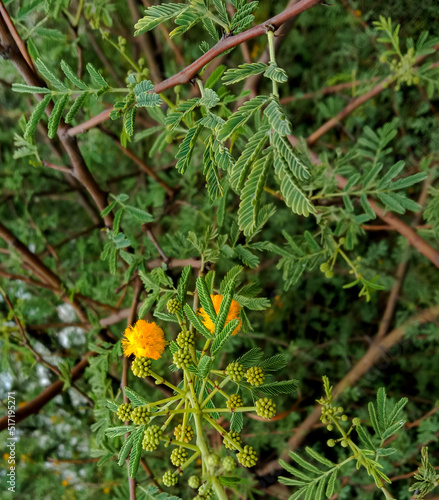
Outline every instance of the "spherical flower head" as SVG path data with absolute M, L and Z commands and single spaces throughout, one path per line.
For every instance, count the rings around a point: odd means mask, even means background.
M 194 432 L 191 426 L 190 425 L 186 425 L 184 432 L 184 436 L 183 437 L 182 428 L 182 424 L 179 424 L 174 430 L 174 434 L 178 442 L 179 441 L 183 441 L 187 443 L 189 443 L 193 437 L 194 436 Z
M 177 467 L 181 466 L 188 458 L 188 452 L 183 448 L 175 448 L 172 452 L 170 457 L 172 464 L 176 466 Z
M 220 463 L 220 457 L 216 454 L 210 454 L 207 458 L 207 463 L 212 467 L 218 467 Z
M 146 406 L 140 406 L 133 409 L 131 415 L 131 419 L 135 425 L 143 425 L 148 423 L 150 419 L 150 412 L 148 407 Z
M 131 418 L 132 411 L 133 409 L 130 403 L 124 403 L 120 405 L 119 404 L 117 411 L 117 415 L 120 420 L 125 421 L 129 421 Z
M 144 433 L 142 444 L 143 449 L 150 451 L 154 451 L 158 447 L 160 443 L 160 439 L 163 433 L 160 427 L 156 425 L 152 425 L 148 427 Z
M 226 402 L 227 407 L 231 409 L 238 408 L 244 406 L 244 403 L 242 397 L 238 394 L 232 394 Z
M 149 358 L 145 357 L 137 357 L 133 362 L 131 365 L 131 369 L 134 375 L 138 377 L 143 378 L 147 376 L 151 373 L 151 361 Z
M 242 444 L 242 440 L 239 433 L 235 431 L 229 431 L 231 432 L 227 433 L 227 437 L 231 439 L 233 441 L 238 445 Z M 223 443 L 226 448 L 230 450 L 236 450 L 235 446 L 229 441 L 225 438 L 223 438 Z
M 173 361 L 176 366 L 181 369 L 183 369 L 187 367 L 192 361 L 191 355 L 189 351 L 184 349 L 178 349 L 173 355 Z
M 193 475 L 188 478 L 188 484 L 190 488 L 197 489 L 199 488 L 201 481 L 199 477 L 195 475 Z
M 265 397 L 258 400 L 255 405 L 256 407 L 256 412 L 258 416 L 269 419 L 276 415 L 276 406 L 271 399 Z
M 263 371 L 260 367 L 252 367 L 247 370 L 246 375 L 247 380 L 251 386 L 258 386 L 262 384 L 263 383 L 265 379 L 265 375 Z
M 148 322 L 144 320 L 138 320 L 134 326 L 131 326 L 126 329 L 124 334 L 125 336 L 122 340 L 122 345 L 126 358 L 132 354 L 137 358 L 142 357 L 150 358 L 156 360 L 160 358 L 165 348 L 165 339 L 163 330 L 154 322 Z
M 238 362 L 232 362 L 227 366 L 226 371 L 226 373 L 232 381 L 237 382 L 241 381 L 245 373 L 245 370 L 243 366 Z
M 236 463 L 234 458 L 230 456 L 226 456 L 222 461 L 222 465 L 223 469 L 227 472 L 233 472 L 236 466 Z
M 238 325 L 232 333 L 232 335 L 236 335 L 241 329 L 242 323 L 240 316 L 240 307 L 239 303 L 232 299 L 229 311 L 226 319 L 225 326 L 231 321 L 238 318 L 239 322 Z M 198 312 L 205 327 L 212 333 L 214 333 L 215 328 L 213 323 L 206 311 L 201 307 Z M 222 295 L 210 295 L 216 313 L 218 314 L 223 297 Z
M 245 467 L 253 467 L 257 462 L 258 458 L 256 453 L 254 449 L 250 446 L 246 445 L 243 450 L 242 452 L 237 453 L 237 458 L 240 463 Z
M 207 484 L 203 484 L 199 487 L 198 492 L 199 496 L 203 499 L 209 500 L 212 497 L 213 493 L 213 488 L 209 486 L 209 488 Z
M 195 333 L 193 332 L 187 331 L 183 331 L 178 334 L 178 335 L 176 339 L 176 342 L 180 348 L 185 349 L 187 349 L 195 345 Z
M 178 481 L 178 475 L 173 472 L 169 470 L 167 471 L 166 471 L 162 478 L 163 484 L 168 487 L 170 487 L 176 485 Z
M 181 310 L 182 308 L 181 304 L 179 300 L 174 298 L 175 299 L 172 299 L 168 300 L 167 304 L 167 308 L 170 314 L 175 314 Z

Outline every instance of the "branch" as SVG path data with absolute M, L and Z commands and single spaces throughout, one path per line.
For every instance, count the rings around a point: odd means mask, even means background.
M 364 375 L 376 363 L 394 346 L 402 340 L 407 329 L 413 325 L 422 324 L 435 321 L 439 316 L 439 305 L 435 305 L 412 317 L 402 325 L 395 329 L 382 339 L 375 339 L 367 351 L 344 378 L 336 385 L 333 391 L 334 400 L 348 388 L 356 384 Z M 297 429 L 293 435 L 288 441 L 287 446 L 279 458 L 288 460 L 288 453 L 293 450 L 297 449 L 302 443 L 312 427 L 318 422 L 321 414 L 321 409 L 320 405 L 316 405 L 313 410 Z M 267 474 L 272 474 L 280 468 L 277 460 L 273 460 L 257 471 L 260 476 Z
M 24 419 L 29 416 L 36 413 L 56 396 L 62 392 L 64 381 L 58 380 L 45 389 L 44 391 L 31 401 L 16 410 L 15 417 L 15 423 L 17 424 Z M 72 376 L 71 381 L 73 382 L 80 378 L 88 364 L 88 358 L 92 356 L 96 356 L 96 352 L 89 351 L 84 356 L 80 362 L 72 369 L 71 374 Z M 7 429 L 8 425 L 8 418 L 7 416 L 0 419 L 0 431 Z
M 301 13 L 321 3 L 321 0 L 300 0 L 297 4 L 289 6 L 281 13 L 256 26 L 238 34 L 223 38 L 212 48 L 191 64 L 178 73 L 156 85 L 153 90 L 156 93 L 161 93 L 176 86 L 189 83 L 205 65 L 226 51 L 244 42 L 265 34 L 269 25 L 273 26 L 277 29 L 287 21 L 295 17 Z M 84 132 L 96 126 L 109 118 L 111 109 L 102 112 L 98 115 L 75 127 L 70 128 L 67 133 L 71 137 Z

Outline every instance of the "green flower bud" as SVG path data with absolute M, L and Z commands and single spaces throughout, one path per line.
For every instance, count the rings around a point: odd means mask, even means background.
M 233 472 L 236 466 L 236 462 L 234 458 L 230 456 L 226 456 L 222 461 L 222 465 L 223 469 L 227 472 Z
M 187 443 L 189 443 L 193 437 L 194 436 L 194 432 L 191 426 L 190 425 L 186 425 L 183 436 L 182 429 L 182 424 L 179 424 L 174 430 L 174 434 L 177 440 L 179 441 L 183 441 Z
M 183 349 L 187 349 L 195 345 L 195 333 L 193 332 L 188 331 L 184 332 L 183 331 L 178 334 L 176 341 L 179 347 Z
M 244 403 L 242 397 L 238 394 L 232 394 L 229 398 L 226 403 L 227 407 L 232 409 L 234 408 L 238 408 L 244 406 Z
M 245 369 L 244 368 L 240 363 L 236 362 L 233 362 L 228 365 L 226 369 L 226 373 L 232 381 L 237 382 L 241 381 L 245 373 Z
M 420 83 L 420 78 L 419 76 L 415 76 L 413 79 L 413 83 L 417 85 L 418 84 Z
M 182 465 L 188 458 L 188 452 L 183 448 L 175 448 L 172 452 L 170 458 L 173 465 L 177 466 L 177 467 Z
M 336 444 L 335 440 L 334 439 L 330 439 L 327 441 L 327 445 L 330 447 L 334 447 Z
M 142 444 L 143 449 L 149 451 L 153 451 L 158 448 L 163 432 L 160 427 L 156 425 L 151 425 L 153 426 L 148 427 L 144 433 Z
M 180 301 L 177 299 L 173 298 L 173 299 L 168 300 L 167 304 L 167 308 L 170 314 L 175 314 L 181 310 L 182 308 Z
M 330 431 L 332 431 L 334 428 L 335 427 L 331 424 L 327 426 L 327 430 Z
M 240 463 L 245 467 L 253 467 L 257 462 L 258 458 L 256 453 L 254 449 L 250 446 L 246 445 L 243 450 L 242 452 L 237 453 L 237 458 Z
M 235 431 L 229 431 L 231 432 L 227 433 L 227 437 L 228 437 L 239 445 L 242 443 L 242 440 L 239 433 Z M 230 450 L 234 450 L 236 449 L 227 439 L 223 438 L 223 443 L 226 448 Z
M 193 475 L 188 478 L 188 484 L 190 488 L 197 489 L 199 488 L 201 481 L 199 477 L 195 475 Z
M 212 467 L 218 467 L 220 463 L 220 459 L 218 455 L 214 454 L 212 454 L 207 457 L 207 463 Z
M 261 385 L 264 381 L 265 379 L 265 375 L 262 369 L 258 367 L 252 367 L 247 370 L 246 375 L 247 381 L 253 386 L 257 386 Z
M 276 415 L 276 406 L 271 399 L 265 397 L 256 401 L 256 411 L 257 415 L 261 416 L 261 417 L 269 419 Z
M 347 421 L 348 420 L 348 416 L 346 415 L 342 415 L 341 418 L 342 421 Z
M 149 422 L 150 418 L 150 412 L 148 407 L 146 406 L 140 406 L 133 409 L 131 415 L 131 420 L 132 420 L 134 424 L 139 425 L 147 424 Z
M 133 362 L 131 366 L 131 369 L 134 375 L 138 377 L 143 378 L 151 374 L 151 365 L 152 364 L 150 359 L 145 357 L 137 357 Z
M 361 425 L 361 419 L 357 417 L 352 420 L 352 424 L 355 426 L 357 426 Z
M 123 421 L 127 421 L 131 419 L 131 415 L 133 409 L 130 403 L 124 403 L 119 406 L 118 405 L 117 414 L 118 418 Z
M 348 441 L 344 439 L 341 441 L 341 446 L 346 448 L 347 446 L 348 448 Z
M 170 487 L 176 485 L 178 481 L 178 475 L 173 472 L 169 470 L 167 471 L 166 471 L 162 478 L 163 484 L 168 487 Z
M 192 361 L 191 355 L 190 354 L 188 350 L 180 349 L 174 353 L 173 357 L 173 361 L 176 366 L 181 369 L 186 368 Z
M 198 490 L 199 496 L 202 499 L 210 499 L 212 496 L 213 495 L 213 491 L 212 487 L 208 487 L 207 484 L 202 484 L 199 488 Z

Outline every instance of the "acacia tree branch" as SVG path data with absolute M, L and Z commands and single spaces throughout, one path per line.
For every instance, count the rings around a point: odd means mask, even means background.
M 348 388 L 356 384 L 364 375 L 371 368 L 394 346 L 403 339 L 405 333 L 409 327 L 435 321 L 439 316 L 439 305 L 435 305 L 412 317 L 402 325 L 391 332 L 383 338 L 379 339 L 376 338 L 367 351 L 363 356 L 339 383 L 335 387 L 333 391 L 334 400 Z M 321 413 L 321 409 L 320 405 L 316 405 L 313 410 L 296 430 L 292 437 L 288 440 L 287 445 L 279 458 L 288 460 L 288 453 L 296 449 L 300 446 L 311 429 L 319 420 Z M 278 460 L 273 460 L 256 471 L 261 476 L 268 474 L 272 474 L 279 469 Z
M 140 295 L 142 291 L 142 284 L 139 278 L 136 279 L 134 289 L 134 294 L 127 323 L 127 327 L 130 327 L 134 322 L 137 312 Z M 128 372 L 130 364 L 130 359 L 123 354 L 123 362 L 121 384 L 121 389 L 123 396 L 123 403 L 129 403 L 129 399 L 125 393 L 125 388 L 128 384 Z M 136 500 L 136 483 L 135 479 L 130 477 L 129 470 L 129 456 L 126 461 L 128 476 L 130 500 Z M 130 421 L 125 421 L 123 425 L 129 425 Z M 129 433 L 125 433 L 125 440 L 129 437 Z
M 16 409 L 15 416 L 15 423 L 17 424 L 24 419 L 29 416 L 36 413 L 56 396 L 62 392 L 64 381 L 58 380 L 45 389 L 44 391 L 31 401 L 27 403 L 23 406 Z M 71 381 L 74 382 L 81 377 L 85 369 L 88 365 L 88 358 L 97 355 L 94 351 L 86 352 L 81 360 L 71 371 Z M 7 416 L 0 419 L 0 431 L 5 430 L 8 426 L 8 418 Z
M 226 51 L 239 45 L 244 42 L 265 34 L 269 25 L 276 29 L 289 20 L 295 17 L 301 13 L 321 3 L 321 0 L 300 0 L 298 3 L 288 6 L 284 11 L 262 23 L 238 34 L 223 38 L 213 47 L 190 65 L 186 67 L 178 73 L 156 85 L 153 89 L 155 93 L 161 93 L 175 86 L 189 83 L 205 65 Z M 67 133 L 72 137 L 80 133 L 83 133 L 108 119 L 112 109 L 108 109 L 83 123 L 69 129 Z
M 57 133 L 63 147 L 69 157 L 71 165 L 73 169 L 73 174 L 84 186 L 90 194 L 101 212 L 107 205 L 107 195 L 102 191 L 87 167 L 75 139 L 67 133 L 71 127 L 62 121 Z M 0 13 L 0 48 L 4 57 L 9 58 L 28 85 L 40 87 L 46 87 L 46 83 L 42 80 L 28 63 L 20 51 L 15 40 L 10 31 L 7 20 L 6 11 L 1 0 L 0 1 L 1 8 Z M 111 212 L 104 220 L 107 227 L 112 227 L 114 217 Z M 53 105 L 51 102 L 46 109 L 46 114 L 49 116 L 53 109 Z M 38 101 L 42 100 L 43 94 L 33 94 Z

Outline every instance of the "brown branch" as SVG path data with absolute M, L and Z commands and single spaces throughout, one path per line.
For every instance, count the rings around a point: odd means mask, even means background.
M 152 178 L 161 186 L 164 188 L 169 197 L 173 197 L 174 193 L 174 189 L 168 185 L 165 181 L 158 176 L 155 171 L 150 168 L 145 162 L 132 151 L 129 149 L 124 147 L 117 136 L 108 130 L 103 127 L 99 127 L 99 129 L 113 140 L 113 141 L 118 147 L 125 155 L 136 163 L 140 168 Z
M 137 314 L 137 310 L 140 296 L 143 288 L 140 279 L 137 279 L 135 283 L 134 294 L 127 323 L 127 327 L 131 326 L 134 322 Z M 128 372 L 130 364 L 130 359 L 123 354 L 123 363 L 121 383 L 121 389 L 123 396 L 123 403 L 129 403 L 129 400 L 125 393 L 125 388 L 128 384 Z M 129 472 L 129 457 L 126 461 L 128 476 L 130 500 L 136 500 L 136 483 L 135 479 L 130 477 Z M 125 421 L 123 425 L 129 425 L 130 421 Z M 125 440 L 129 437 L 129 433 L 125 433 Z
M 393 76 L 390 75 L 379 83 L 373 88 L 350 103 L 333 118 L 329 120 L 320 127 L 307 138 L 307 142 L 309 146 L 313 145 L 316 141 L 348 116 L 356 109 L 358 108 L 369 100 L 378 95 L 387 88 L 389 84 L 393 83 Z M 424 61 L 427 55 L 417 57 L 416 63 L 419 64 Z M 439 45 L 434 47 L 437 51 Z
M 364 375 L 371 368 L 394 346 L 402 340 L 407 329 L 411 326 L 435 321 L 439 315 L 439 305 L 435 305 L 412 317 L 401 326 L 396 328 L 382 339 L 375 339 L 367 351 L 344 378 L 336 385 L 333 391 L 334 400 L 348 388 L 356 384 Z M 313 410 L 297 429 L 293 435 L 288 441 L 287 445 L 280 458 L 288 461 L 288 453 L 300 446 L 311 429 L 319 420 L 321 413 L 321 407 L 316 405 Z M 257 470 L 259 475 L 272 474 L 279 469 L 278 461 L 274 460 Z
M 265 34 L 268 26 L 272 26 L 277 29 L 283 24 L 303 12 L 321 3 L 321 0 L 301 0 L 297 3 L 287 7 L 284 11 L 262 23 L 238 34 L 229 36 L 221 39 L 216 45 L 191 64 L 178 73 L 154 86 L 154 93 L 161 93 L 175 86 L 189 83 L 205 65 L 226 51 L 244 42 Z M 75 127 L 70 128 L 67 133 L 71 137 L 84 132 L 108 119 L 111 113 L 111 109 L 102 112 L 98 115 Z
M 62 392 L 64 381 L 58 380 L 45 389 L 44 391 L 31 401 L 16 410 L 15 417 L 15 425 L 30 415 L 35 414 L 55 397 Z M 80 378 L 88 364 L 88 358 L 97 354 L 95 352 L 89 351 L 83 357 L 79 363 L 72 369 L 71 374 L 72 374 L 71 381 L 73 382 Z M 8 426 L 8 418 L 7 416 L 0 419 L 0 431 L 5 430 Z
M 76 141 L 69 133 L 70 126 L 62 122 L 59 127 L 57 133 L 62 145 L 70 160 L 74 175 L 90 194 L 99 210 L 102 211 L 107 205 L 107 196 L 100 188 L 91 174 L 83 158 Z M 7 13 L 4 8 L 3 4 L 0 0 L 0 6 L 2 7 L 0 19 L 0 45 L 3 56 L 10 59 L 24 80 L 28 85 L 40 87 L 46 87 L 45 82 L 40 78 L 29 64 L 19 50 L 17 44 L 12 35 L 8 26 Z M 104 219 L 107 227 L 112 227 L 114 217 L 111 213 Z M 46 113 L 49 117 L 53 109 L 53 105 L 51 102 L 46 109 Z M 43 98 L 42 94 L 33 94 L 35 98 L 39 101 Z
M 435 249 L 427 242 L 417 234 L 415 230 L 396 217 L 393 213 L 387 211 L 380 207 L 375 200 L 368 198 L 368 201 L 373 211 L 392 228 L 393 228 L 406 238 L 408 242 L 437 267 L 439 267 L 439 251 Z M 346 186 L 348 180 L 340 175 L 335 176 L 339 188 L 342 189 Z M 316 164 L 320 163 L 318 156 L 310 150 L 309 153 L 311 161 Z M 293 146 L 297 146 L 298 140 L 293 136 L 288 136 L 288 139 Z
M 21 38 L 18 33 L 2 1 L 0 0 L 0 15 L 4 20 L 7 27 L 9 31 L 12 36 L 14 41 L 22 56 L 30 68 L 30 69 L 34 70 L 33 63 L 26 46 L 25 42 Z

